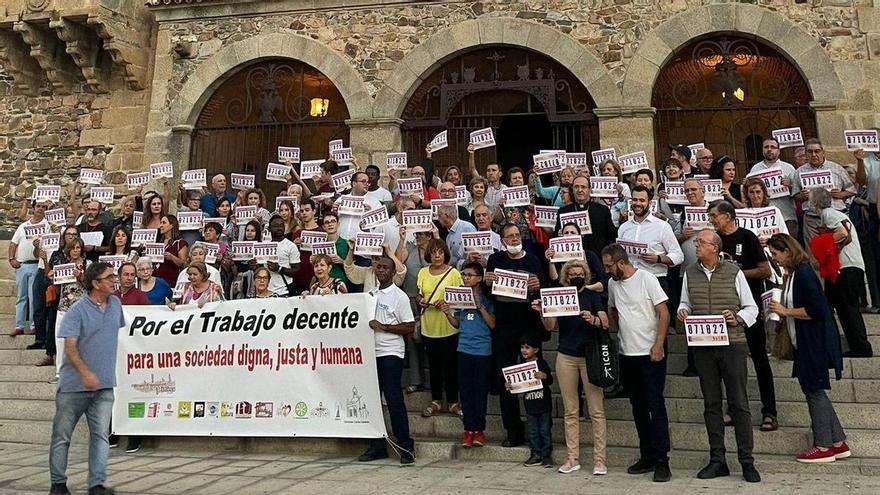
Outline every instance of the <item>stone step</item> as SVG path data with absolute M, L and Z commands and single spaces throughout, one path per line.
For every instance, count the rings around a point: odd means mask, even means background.
M 51 366 L 45 367 L 38 367 L 31 365 L 0 365 L 0 377 L 7 381 L 34 382 L 46 382 L 55 375 L 55 367 Z
M 56 384 L 45 382 L 2 381 L 0 381 L 0 401 L 20 399 L 29 399 L 54 400 L 56 389 Z
M 10 337 L 7 333 L 8 330 L 4 328 L 3 333 L 0 337 L 0 349 L 7 350 L 22 350 L 34 342 L 35 336 L 23 335 L 15 337 Z
M 50 443 L 52 427 L 52 421 L 25 419 L 0 419 L 0 442 L 8 442 L 38 444 L 48 446 Z M 87 444 L 88 440 L 88 426 L 84 416 L 82 417 L 75 428 L 72 438 L 72 442 L 76 442 L 82 444 Z
M 28 419 L 42 421 L 52 421 L 55 413 L 55 404 L 54 400 L 33 399 L 14 399 L 12 400 L 0 400 L 0 421 L 8 419 Z
M 45 350 L 9 349 L 0 349 L 0 365 L 20 365 L 31 366 L 42 360 L 45 355 Z

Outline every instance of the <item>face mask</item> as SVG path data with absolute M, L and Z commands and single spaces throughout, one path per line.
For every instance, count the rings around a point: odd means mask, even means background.
M 507 245 L 506 248 L 507 252 L 512 255 L 517 255 L 521 253 L 523 249 L 522 245 L 521 244 L 519 245 Z
M 585 282 L 585 278 L 583 277 L 573 277 L 568 279 L 571 285 L 579 289 L 582 288 Z

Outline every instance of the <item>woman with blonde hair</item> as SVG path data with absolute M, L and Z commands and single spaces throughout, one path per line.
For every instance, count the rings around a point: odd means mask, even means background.
M 530 181 L 534 188 L 537 196 L 548 201 L 550 206 L 562 207 L 565 204 L 562 196 L 563 192 L 572 182 L 577 173 L 572 166 L 565 166 L 559 173 L 558 177 L 553 176 L 557 185 L 544 187 L 541 183 L 540 177 L 534 173 L 530 174 Z
M 628 219 L 624 214 L 627 209 L 627 200 L 631 198 L 631 193 L 629 185 L 623 180 L 622 170 L 618 162 L 612 159 L 608 159 L 599 166 L 600 176 L 612 177 L 616 177 L 618 181 L 617 189 L 618 195 L 617 199 L 603 198 L 597 198 L 593 200 L 599 202 L 608 206 L 611 211 L 612 223 L 617 227 Z
M 573 260 L 563 264 L 560 275 L 560 286 L 574 286 L 578 292 L 580 314 L 576 316 L 543 317 L 544 327 L 549 333 L 558 327 L 559 332 L 557 358 L 555 368 L 563 402 L 565 442 L 567 447 L 567 455 L 564 463 L 559 469 L 560 473 L 567 474 L 580 469 L 579 457 L 580 443 L 579 435 L 580 427 L 578 418 L 579 400 L 578 386 L 580 381 L 586 395 L 587 405 L 592 427 L 593 441 L 593 475 L 607 475 L 606 452 L 606 423 L 603 390 L 589 382 L 586 360 L 586 348 L 599 332 L 608 331 L 609 321 L 599 294 L 586 288 L 591 274 L 585 261 Z M 541 314 L 541 302 L 539 298 L 532 303 L 532 308 Z
M 189 280 L 184 287 L 180 299 L 180 304 L 187 304 L 191 302 L 196 302 L 199 308 L 203 307 L 205 303 L 221 301 L 225 300 L 221 286 L 211 281 L 209 278 L 207 267 L 204 262 L 197 261 L 190 264 L 186 271 Z M 172 302 L 168 306 L 173 310 L 176 305 Z

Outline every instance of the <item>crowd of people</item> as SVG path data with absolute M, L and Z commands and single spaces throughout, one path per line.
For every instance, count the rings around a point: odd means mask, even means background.
M 753 432 L 747 388 L 747 361 L 754 363 L 761 403 L 760 432 L 779 428 L 769 348 L 792 360 L 809 409 L 815 446 L 796 457 L 801 462 L 830 462 L 850 456 L 843 430 L 827 395 L 830 368 L 840 376 L 842 357 L 872 357 L 861 313 L 877 311 L 879 153 L 854 152 L 854 164 L 844 167 L 826 158 L 822 142 L 812 138 L 794 152 L 794 164 L 782 161 L 776 139 L 763 141 L 763 157 L 748 173 L 781 170 L 781 184 L 753 177 L 738 180 L 735 160 L 700 149 L 675 144 L 656 171 L 647 168 L 625 174 L 616 160 L 540 176 L 493 163 L 478 171 L 473 145 L 468 148 L 467 167 L 437 170 L 430 155 L 407 170 L 388 170 L 386 184 L 378 166 L 351 164 L 350 184 L 334 187 L 334 177 L 346 168 L 328 159 L 315 177 L 302 178 L 293 166 L 277 203 L 257 188 L 229 191 L 225 175 L 214 175 L 205 191 L 180 188 L 172 196 L 168 179 L 159 179 L 160 191 L 138 189 L 112 206 L 67 190 L 59 203 L 28 201 L 8 253 L 16 275 L 17 296 L 14 335 L 36 334 L 31 349 L 46 349 L 39 366 L 59 366 L 59 392 L 99 391 L 113 380 L 96 381 L 83 360 L 85 340 L 70 346 L 84 314 L 106 311 L 105 281 L 112 278 L 115 294 L 123 304 L 180 305 L 248 298 L 304 296 L 366 292 L 377 296 L 375 331 L 379 384 L 390 413 L 393 434 L 405 464 L 415 461 L 403 395 L 428 390 L 422 416 L 460 415 L 464 449 L 484 446 L 489 395 L 498 395 L 506 447 L 530 444 L 526 466 L 552 466 L 552 379 L 562 396 L 566 453 L 560 474 L 580 470 L 579 414 L 584 405 L 591 422 L 593 475 L 607 474 L 604 393 L 591 374 L 590 351 L 605 332 L 616 331 L 620 365 L 617 394 L 629 396 L 641 457 L 626 470 L 633 474 L 652 472 L 654 481 L 668 481 L 670 443 L 664 393 L 669 332 L 686 332 L 689 345 L 686 375 L 699 377 L 711 460 L 696 476 L 705 479 L 728 475 L 724 438 L 725 426 L 733 426 L 744 480 L 761 481 L 752 456 Z M 540 289 L 575 287 L 578 315 L 554 316 L 543 312 Z M 535 360 L 542 387 L 520 395 L 504 380 L 503 368 Z M 774 232 L 739 226 L 737 215 L 753 208 L 772 208 L 780 220 Z M 683 323 L 699 316 L 722 318 L 719 345 L 707 345 Z M 527 273 L 525 299 L 494 289 L 507 272 Z M 445 296 L 447 287 L 472 289 L 473 307 L 453 309 Z M 615 197 L 593 197 L 592 175 L 617 178 Z M 382 233 L 381 254 L 365 255 L 357 243 L 362 232 Z M 551 239 L 581 239 L 577 256 L 562 261 Z M 52 449 L 65 448 L 75 422 L 56 420 Z M 800 174 L 830 170 L 831 186 L 809 187 Z M 433 208 L 433 221 L 414 226 L 405 218 L 408 211 Z M 547 364 L 540 349 L 558 331 L 556 362 Z M 361 462 L 389 456 L 384 442 L 372 442 Z M 269 241 L 276 252 L 262 263 L 247 249 Z M 388 218 L 374 226 L 365 226 L 363 214 L 385 209 Z M 526 185 L 531 201 L 525 205 L 504 190 Z M 202 223 L 182 229 L 183 212 L 201 212 Z M 402 179 L 417 179 L 422 188 L 401 190 Z M 61 208 L 63 221 L 47 222 L 47 211 Z M 848 351 L 842 352 L 835 311 L 845 334 Z M 65 482 L 59 456 L 52 483 Z M 706 180 L 722 183 L 710 202 Z M 58 245 L 47 251 L 44 237 L 59 234 Z M 472 233 L 485 233 L 484 245 L 474 249 Z M 138 438 L 132 438 L 128 450 L 138 450 Z M 63 265 L 64 283 L 54 283 Z M 98 431 L 92 442 L 108 441 Z M 79 403 L 76 414 L 91 414 Z

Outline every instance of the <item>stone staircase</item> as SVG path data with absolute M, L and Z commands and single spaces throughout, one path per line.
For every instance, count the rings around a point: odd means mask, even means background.
M 759 469 L 765 472 L 799 473 L 803 472 L 880 475 L 880 416 L 875 408 L 880 406 L 880 357 L 868 359 L 845 359 L 843 379 L 832 383 L 831 397 L 848 436 L 854 458 L 825 465 L 804 465 L 794 461 L 794 455 L 810 446 L 811 440 L 807 408 L 796 380 L 790 377 L 791 363 L 771 360 L 775 380 L 780 429 L 774 432 L 760 432 L 757 428 L 760 418 L 760 404 L 756 382 L 750 365 L 749 395 L 755 428 L 755 451 Z M 33 341 L 32 337 L 10 338 L 7 334 L 12 327 L 11 316 L 0 317 L 0 441 L 48 445 L 54 408 L 54 385 L 48 383 L 54 368 L 33 366 L 42 355 L 42 351 L 29 351 L 24 348 Z M 490 444 L 481 449 L 463 449 L 458 446 L 462 428 L 460 419 L 447 414 L 424 419 L 419 413 L 431 400 L 427 391 L 406 396 L 410 426 L 417 443 L 417 457 L 424 459 L 459 459 L 467 461 L 522 461 L 528 455 L 525 448 L 503 448 L 499 445 L 504 436 L 496 396 L 490 396 L 487 434 Z M 702 401 L 697 378 L 679 376 L 685 365 L 685 345 L 682 335 L 672 335 L 669 344 L 669 371 L 666 387 L 666 403 L 669 415 L 673 468 L 698 470 L 707 460 L 708 444 L 702 418 Z M 251 452 L 306 451 L 355 455 L 365 446 L 365 442 L 334 439 L 276 439 L 164 437 L 145 439 L 144 446 L 163 449 L 216 450 L 243 450 Z M 608 462 L 613 469 L 625 466 L 638 456 L 638 441 L 627 399 L 607 399 L 605 405 L 608 427 Z M 564 456 L 562 413 L 562 401 L 555 386 L 553 436 L 556 443 L 554 458 L 561 463 Z M 875 349 L 880 349 L 880 315 L 865 315 L 868 330 Z M 581 421 L 582 460 L 589 464 L 591 435 L 589 419 Z M 728 427 L 727 440 L 731 468 L 737 468 L 733 430 Z M 87 426 L 82 420 L 75 433 L 75 442 L 87 442 Z M 552 368 L 555 357 L 555 338 L 545 346 L 545 355 Z

